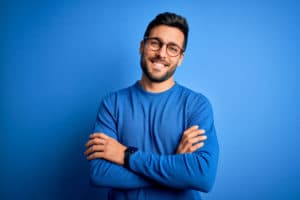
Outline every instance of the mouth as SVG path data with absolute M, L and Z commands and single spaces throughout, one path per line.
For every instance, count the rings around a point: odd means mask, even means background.
M 157 70 L 160 70 L 164 68 L 170 66 L 168 65 L 170 64 L 165 61 L 158 59 L 150 59 L 151 63 L 153 64 L 153 68 Z

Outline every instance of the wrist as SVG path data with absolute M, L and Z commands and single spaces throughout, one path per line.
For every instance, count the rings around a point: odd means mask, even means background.
M 138 150 L 136 147 L 129 146 L 129 148 L 128 146 L 124 153 L 124 167 L 128 169 L 130 168 L 129 163 L 130 165 L 130 159 L 133 154 Z
M 120 152 L 120 155 L 119 153 L 117 164 L 121 165 L 125 165 L 124 164 L 125 151 L 127 148 L 125 145 Z

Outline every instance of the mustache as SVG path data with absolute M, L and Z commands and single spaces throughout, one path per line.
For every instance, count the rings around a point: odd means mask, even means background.
M 167 66 L 171 65 L 166 61 L 166 60 L 161 58 L 160 56 L 158 56 L 150 58 L 151 62 L 158 62 L 163 64 Z

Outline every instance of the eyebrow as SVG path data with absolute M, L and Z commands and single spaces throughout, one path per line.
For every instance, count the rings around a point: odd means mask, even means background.
M 174 42 L 165 43 L 161 38 L 157 37 L 147 37 L 145 38 L 156 39 L 165 44 L 178 46 L 179 48 L 184 49 L 182 47 Z

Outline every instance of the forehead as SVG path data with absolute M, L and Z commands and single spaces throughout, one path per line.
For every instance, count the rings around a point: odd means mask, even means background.
M 155 27 L 150 31 L 149 37 L 156 37 L 160 38 L 163 42 L 168 43 L 174 43 L 179 45 L 182 46 L 184 42 L 184 34 L 177 28 L 164 25 L 160 25 Z

